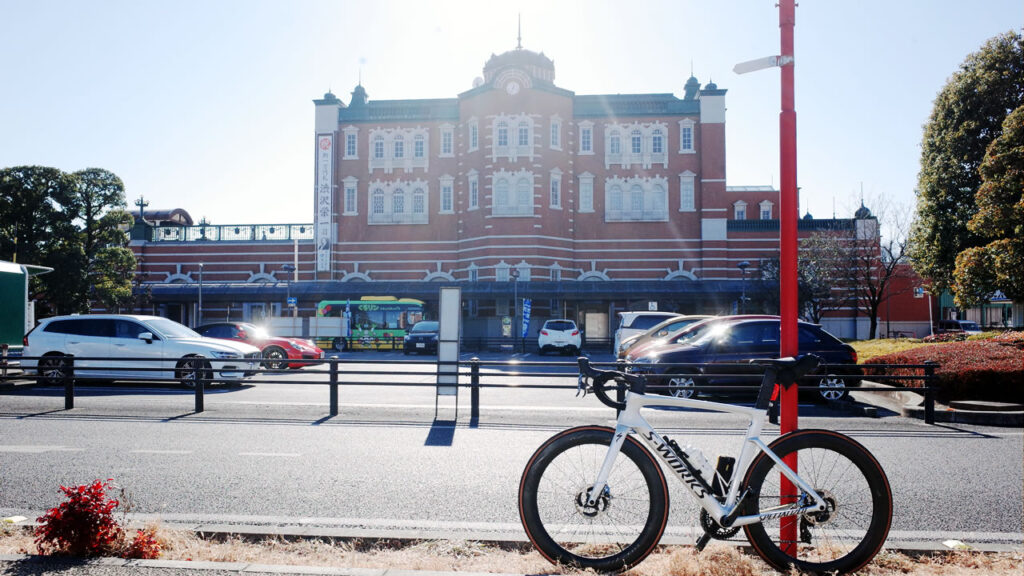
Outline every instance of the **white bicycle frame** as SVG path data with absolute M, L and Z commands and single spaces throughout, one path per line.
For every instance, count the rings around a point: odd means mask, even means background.
M 810 512 L 824 511 L 826 507 L 824 499 L 763 442 L 760 437 L 766 410 L 735 405 L 684 398 L 638 394 L 627 390 L 625 398 L 625 408 L 619 413 L 614 436 L 590 494 L 588 506 L 595 506 L 599 497 L 606 488 L 607 480 L 627 436 L 634 432 L 689 490 L 711 517 L 720 524 L 737 509 L 741 479 L 759 451 L 764 453 L 777 464 L 782 474 L 809 497 L 798 506 L 783 505 L 752 515 L 735 517 L 727 527 L 742 526 Z M 675 452 L 665 439 L 659 435 L 640 413 L 642 408 L 663 407 L 683 407 L 744 415 L 750 422 L 737 464 L 730 480 L 724 506 L 690 471 L 693 465 Z M 713 479 L 709 478 L 705 482 L 710 485 Z

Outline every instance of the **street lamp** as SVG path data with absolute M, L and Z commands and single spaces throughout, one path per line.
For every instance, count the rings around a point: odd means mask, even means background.
M 514 299 L 513 303 L 514 307 L 513 321 L 512 325 L 513 331 L 513 351 L 518 347 L 518 294 L 517 296 L 518 281 L 520 274 L 518 268 L 512 268 L 510 271 L 510 277 L 513 282 L 514 288 Z
M 740 313 L 745 315 L 745 303 L 746 299 L 745 292 L 745 280 L 746 270 L 750 267 L 750 263 L 747 261 L 742 261 L 737 264 L 737 266 L 741 271 L 742 276 L 741 285 L 741 300 Z
M 198 300 L 197 315 L 197 326 L 202 326 L 202 299 L 203 277 L 204 263 L 200 262 L 199 267 Z

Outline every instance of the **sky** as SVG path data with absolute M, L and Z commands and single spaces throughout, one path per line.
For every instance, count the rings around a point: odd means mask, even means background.
M 555 84 L 578 94 L 673 93 L 680 97 L 689 74 L 727 90 L 727 185 L 779 185 L 780 74 L 776 68 L 737 76 L 732 70 L 736 63 L 780 53 L 776 0 L 517 0 L 491 1 L 318 0 L 116 1 L 0 0 L 0 166 L 41 165 L 72 171 L 90 167 L 106 168 L 123 178 L 129 206 L 144 196 L 151 209 L 181 208 L 214 224 L 313 222 L 314 100 L 330 90 L 347 102 L 360 79 L 371 100 L 449 98 L 471 88 L 491 54 L 515 49 L 520 18 L 523 48 L 543 52 L 555 62 Z M 922 132 L 938 92 L 967 56 L 995 35 L 1024 28 L 1024 0 L 800 0 L 795 16 L 795 77 L 801 210 L 820 218 L 850 216 L 862 198 L 913 207 Z

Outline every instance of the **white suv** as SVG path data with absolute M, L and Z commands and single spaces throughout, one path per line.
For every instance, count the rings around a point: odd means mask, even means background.
M 22 366 L 28 372 L 37 371 L 40 383 L 53 385 L 63 382 L 72 361 L 74 377 L 84 379 L 174 379 L 188 387 L 194 387 L 200 379 L 207 382 L 240 380 L 252 375 L 259 366 L 260 350 L 249 344 L 203 337 L 185 326 L 165 318 L 152 316 L 102 314 L 62 316 L 45 319 L 25 336 Z
M 552 319 L 545 322 L 539 332 L 538 339 L 539 354 L 544 355 L 547 351 L 557 350 L 563 353 L 567 352 L 577 356 L 580 352 L 582 339 L 579 328 L 573 320 L 563 319 Z

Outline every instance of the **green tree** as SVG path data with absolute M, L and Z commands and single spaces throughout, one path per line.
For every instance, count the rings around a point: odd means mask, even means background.
M 983 182 L 976 195 L 977 211 L 968 223 L 968 229 L 979 236 L 988 239 L 989 243 L 983 246 L 968 248 L 957 256 L 953 288 L 958 306 L 967 307 L 980 304 L 998 289 L 1014 301 L 1024 299 L 1024 104 L 1008 115 L 1002 126 L 1002 134 L 991 142 L 980 170 Z
M 982 183 L 979 170 L 989 144 L 1001 135 L 1004 121 L 1010 112 L 1024 104 L 1024 41 L 1019 33 L 1009 32 L 989 40 L 978 52 L 970 55 L 937 96 L 932 113 L 924 131 L 917 197 L 917 217 L 912 230 L 911 255 L 916 272 L 930 280 L 934 292 L 952 287 L 957 256 L 965 250 L 987 244 L 987 239 L 966 225 L 978 211 L 975 195 Z
M 90 307 L 90 297 L 104 302 L 117 300 L 126 285 L 129 291 L 135 266 L 125 232 L 132 225 L 132 218 L 125 209 L 124 190 L 122 181 L 110 171 L 95 168 L 67 174 L 55 168 L 35 166 L 0 168 L 0 258 L 52 267 L 54 272 L 31 279 L 32 296 L 39 301 L 37 315 L 42 316 L 61 313 L 86 312 Z

